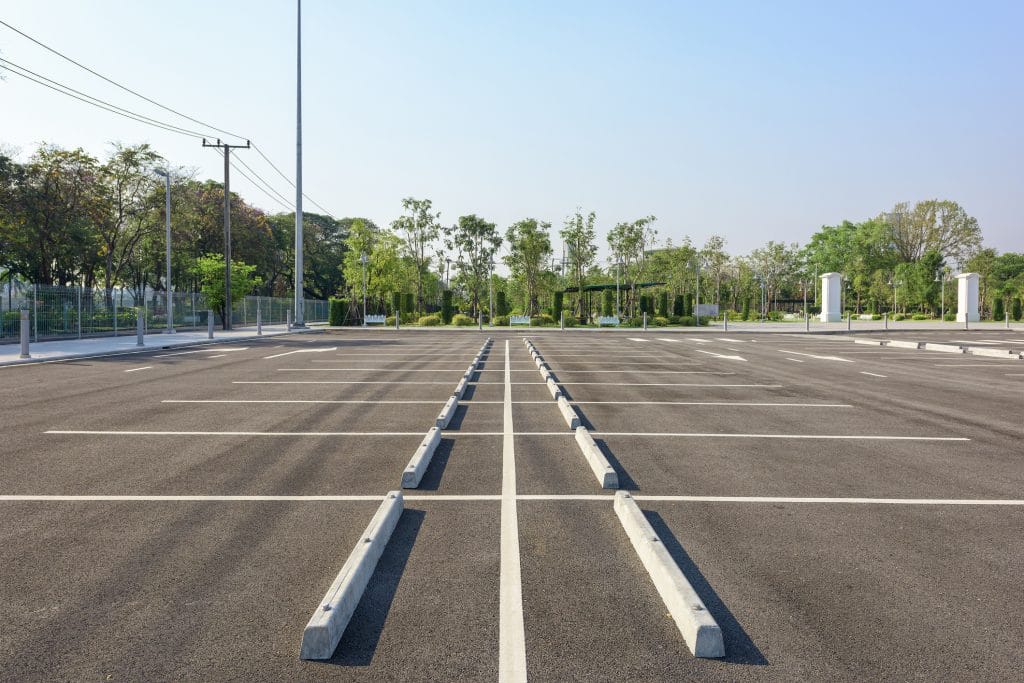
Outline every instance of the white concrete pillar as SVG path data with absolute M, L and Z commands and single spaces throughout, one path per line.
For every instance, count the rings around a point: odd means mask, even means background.
M 842 286 L 842 277 L 840 273 L 830 272 L 821 275 L 821 296 L 822 308 L 819 318 L 821 322 L 838 322 L 842 320 L 841 302 Z
M 978 322 L 980 318 L 979 313 L 979 275 L 975 273 L 962 273 L 956 276 L 958 283 L 958 305 L 956 318 L 957 322 Z

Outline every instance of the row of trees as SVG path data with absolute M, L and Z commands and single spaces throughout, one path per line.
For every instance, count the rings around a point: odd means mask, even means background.
M 404 198 L 401 215 L 384 228 L 367 219 L 305 214 L 305 296 L 316 298 L 343 296 L 358 311 L 365 281 L 368 306 L 375 313 L 389 308 L 395 294 L 413 294 L 415 315 L 439 310 L 444 290 L 452 290 L 455 307 L 472 315 L 489 310 L 492 291 L 515 313 L 557 315 L 564 302 L 569 313 L 584 318 L 599 312 L 607 296 L 593 296 L 594 285 L 619 285 L 615 309 L 630 317 L 641 312 L 641 296 L 685 296 L 751 316 L 800 309 L 805 292 L 812 306 L 817 302 L 818 274 L 833 271 L 844 274 L 847 307 L 857 312 L 937 312 L 955 301 L 955 286 L 945 286 L 946 302 L 939 301 L 943 281 L 959 269 L 980 272 L 984 309 L 990 314 L 1024 296 L 1024 255 L 984 248 L 978 222 L 953 201 L 930 200 L 894 206 L 890 212 L 861 221 L 821 227 L 803 247 L 773 240 L 743 256 L 729 254 L 725 238 L 713 236 L 698 247 L 689 238 L 660 240 L 655 216 L 617 223 L 600 239 L 595 214 L 577 208 L 557 229 L 543 220 L 527 217 L 503 229 L 473 213 L 446 223 L 429 199 Z M 0 152 L 0 275 L 45 284 L 163 290 L 164 181 L 153 172 L 166 161 L 148 145 L 113 145 L 105 159 L 42 144 L 24 164 Z M 173 287 L 181 291 L 197 290 L 204 273 L 213 267 L 202 257 L 223 252 L 223 185 L 179 170 L 171 174 Z M 294 213 L 268 214 L 231 195 L 233 258 L 249 266 L 258 294 L 289 297 L 292 282 Z M 494 273 L 499 261 L 507 267 L 507 278 Z M 610 257 L 597 259 L 603 247 Z

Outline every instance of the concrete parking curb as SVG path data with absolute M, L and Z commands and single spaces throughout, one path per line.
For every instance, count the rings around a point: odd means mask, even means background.
M 428 467 L 441 438 L 441 430 L 435 426 L 428 431 L 423 441 L 417 449 L 402 475 L 402 488 L 416 488 Z
M 617 489 L 619 485 L 617 474 L 593 439 L 586 427 L 578 426 L 575 431 L 575 439 L 601 486 L 606 489 Z
M 453 395 L 460 400 L 462 399 L 468 382 L 468 378 L 464 376 L 458 383 L 455 390 Z
M 549 376 L 546 381 L 546 385 L 554 400 L 556 400 L 563 395 L 560 388 L 553 378 Z
M 1001 358 L 1019 358 L 1024 358 L 1024 354 L 1008 350 L 990 349 L 981 349 L 969 348 L 966 352 L 971 355 L 978 356 Z
M 942 352 L 963 354 L 964 350 L 962 346 L 949 344 L 933 343 L 924 343 L 923 346 L 924 350 Z
M 386 496 L 318 607 L 304 629 L 300 651 L 300 658 L 322 660 L 332 656 L 367 586 L 403 511 L 404 501 L 400 491 L 391 491 Z
M 1024 359 L 1024 353 L 1016 352 L 1006 349 L 976 348 L 968 344 L 946 344 L 899 340 L 854 339 L 854 343 L 887 347 L 953 353 L 962 353 L 968 355 L 999 358 Z
M 452 395 L 445 404 L 435 422 L 435 427 L 438 429 L 446 429 L 448 426 L 457 408 L 458 402 L 458 398 L 454 395 Z
M 565 420 L 570 430 L 575 430 L 580 424 L 579 416 L 574 409 L 562 395 L 559 395 L 556 401 L 557 405 Z
M 629 492 L 619 491 L 614 496 L 614 509 L 633 546 L 692 653 L 698 657 L 713 658 L 724 657 L 725 651 L 721 629 L 669 553 Z

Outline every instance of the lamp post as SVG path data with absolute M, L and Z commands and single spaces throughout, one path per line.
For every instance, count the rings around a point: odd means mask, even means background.
M 366 320 L 367 310 L 366 312 L 367 283 L 366 267 L 369 259 L 365 252 L 361 252 L 360 257 L 360 261 L 362 265 L 363 285 L 363 319 L 362 324 L 364 327 L 367 325 Z
M 173 325 L 173 305 L 171 271 L 171 189 L 171 178 L 168 170 L 161 168 L 155 168 L 154 172 L 165 179 L 165 261 L 166 271 L 165 280 L 166 308 L 167 316 L 166 333 L 171 335 L 175 332 Z
M 622 261 L 618 260 L 615 264 L 616 268 L 616 317 L 621 317 L 620 294 L 620 282 Z
M 495 266 L 495 262 L 492 258 L 489 262 L 489 326 L 494 327 L 494 302 L 493 279 L 493 271 Z
M 940 282 L 940 320 L 944 320 L 945 316 L 944 301 L 944 287 L 947 275 L 944 267 L 937 270 L 936 274 L 935 281 Z
M 700 256 L 696 255 L 694 260 L 695 264 L 696 279 L 695 300 L 694 311 L 695 326 L 700 327 L 700 316 L 699 312 L 700 300 Z
M 450 288 L 449 272 L 450 266 L 452 262 L 451 259 L 446 257 L 445 260 L 445 288 L 448 289 Z

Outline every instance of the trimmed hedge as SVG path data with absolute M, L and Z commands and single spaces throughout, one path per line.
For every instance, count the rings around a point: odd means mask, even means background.
M 441 319 L 438 315 L 434 314 L 420 317 L 416 323 L 420 326 L 437 326 L 441 325 Z
M 329 312 L 328 321 L 330 326 L 341 326 L 344 324 L 348 307 L 348 302 L 343 299 L 332 298 L 329 298 Z
M 474 319 L 467 315 L 459 313 L 454 315 L 452 319 L 452 323 L 456 326 L 471 326 L 476 325 L 476 321 Z
M 446 326 L 452 322 L 453 312 L 453 305 L 452 301 L 453 297 L 451 290 L 444 290 L 442 297 L 442 302 L 441 317 L 442 321 Z

